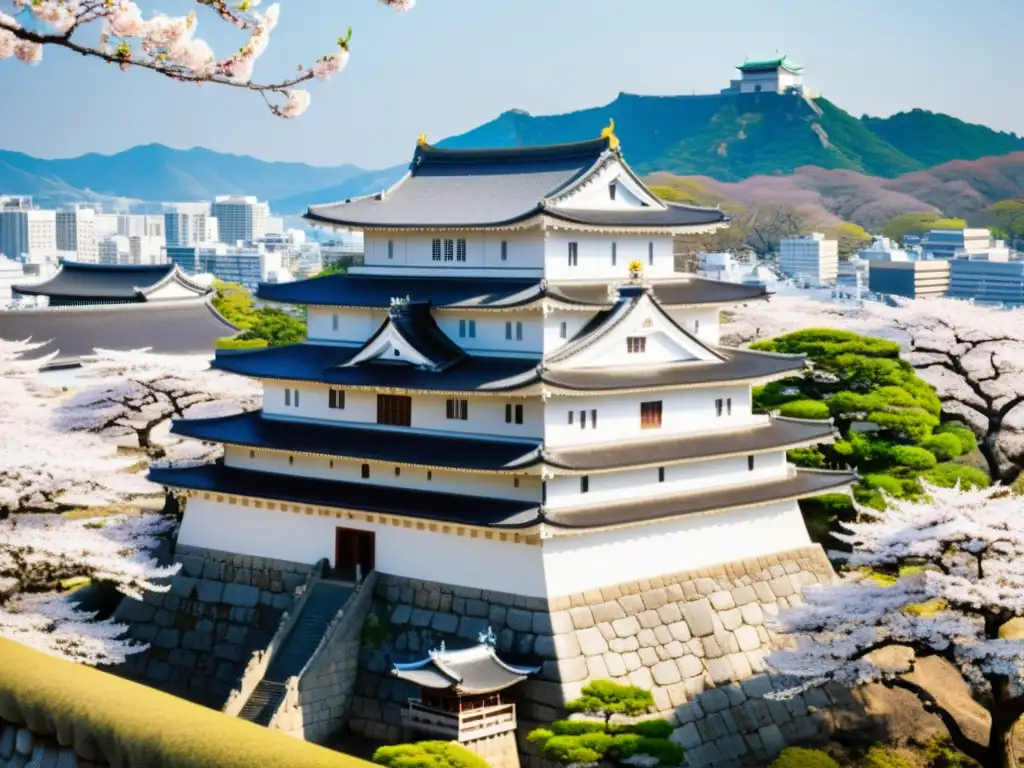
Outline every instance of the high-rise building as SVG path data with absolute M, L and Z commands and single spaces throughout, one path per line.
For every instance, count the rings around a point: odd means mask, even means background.
M 220 243 L 189 246 L 166 246 L 165 251 L 166 262 L 176 264 L 186 275 L 211 274 L 221 281 L 240 284 L 251 291 L 255 290 L 260 282 L 277 281 L 282 272 L 282 252 L 269 250 L 264 247 L 237 247 Z
M 869 262 L 868 287 L 872 292 L 913 298 L 945 296 L 950 286 L 950 260 L 944 259 L 909 261 L 873 261 Z
M 921 250 L 935 259 L 950 259 L 960 254 L 985 253 L 992 245 L 991 232 L 984 228 L 974 228 L 972 229 L 933 229 L 923 235 L 920 242 Z
M 211 214 L 217 218 L 218 226 L 218 241 L 230 245 L 255 243 L 258 239 L 266 235 L 269 215 L 269 205 L 264 202 L 258 202 L 255 196 L 219 196 L 211 206 Z
M 160 215 L 118 214 L 118 223 L 117 234 L 126 237 L 164 237 L 164 217 Z
M 216 220 L 211 215 L 211 207 L 209 203 L 185 203 L 175 204 L 174 209 L 164 214 L 166 244 L 169 246 L 193 246 L 203 243 L 218 242 Z
M 109 237 L 118 235 L 118 224 L 119 218 L 118 214 L 110 213 L 97 213 L 94 216 L 95 231 L 97 243 Z
M 164 237 L 148 235 L 146 236 L 132 236 L 128 238 L 129 246 L 129 263 L 135 265 L 151 265 L 163 263 L 162 250 L 165 244 Z
M 985 304 L 998 304 L 1009 307 L 1024 306 L 1024 261 L 1009 258 L 1009 251 L 1005 248 L 991 248 L 987 253 L 976 253 L 957 257 L 949 261 L 950 277 L 948 294 L 951 298 L 966 299 Z
M 98 263 L 98 245 L 96 232 L 95 211 L 91 209 L 77 209 L 69 211 L 58 211 L 55 216 L 56 230 L 56 241 L 58 250 L 76 253 L 75 261 L 93 264 Z
M 108 265 L 126 264 L 130 262 L 130 243 L 128 237 L 118 235 L 114 235 L 101 239 L 98 244 L 98 263 Z
M 54 256 L 57 250 L 56 233 L 56 212 L 52 210 L 26 209 L 0 209 L 0 253 L 12 259 L 23 261 L 32 261 Z
M 0 210 L 24 210 L 33 208 L 33 200 L 32 196 L 24 195 L 0 195 Z
M 838 273 L 838 241 L 827 239 L 821 232 L 808 235 L 802 235 L 780 239 L 779 267 L 782 272 L 797 279 L 806 280 L 815 285 L 824 285 L 836 280 Z

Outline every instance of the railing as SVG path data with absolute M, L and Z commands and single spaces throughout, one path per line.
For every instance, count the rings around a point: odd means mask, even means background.
M 408 727 L 463 742 L 516 730 L 516 716 L 515 705 L 510 703 L 453 713 L 424 706 L 417 700 L 409 700 L 407 709 L 402 713 Z

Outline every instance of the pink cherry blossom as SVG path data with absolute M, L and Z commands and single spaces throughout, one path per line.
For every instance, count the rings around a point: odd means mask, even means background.
M 282 106 L 272 108 L 275 114 L 284 118 L 294 118 L 299 116 L 307 110 L 311 98 L 309 92 L 304 90 L 288 90 L 283 92 L 287 98 L 287 102 Z
M 383 4 L 388 6 L 399 12 L 406 12 L 412 9 L 415 5 L 416 0 L 380 0 Z
M 108 11 L 104 28 L 104 33 L 114 37 L 136 37 L 142 34 L 144 27 L 144 22 L 141 11 L 135 3 L 130 0 L 118 0 L 112 8 Z
M 314 75 L 320 80 L 325 81 L 331 77 L 344 69 L 348 62 L 349 54 L 348 50 L 342 48 L 338 53 L 324 57 L 317 61 L 313 68 Z

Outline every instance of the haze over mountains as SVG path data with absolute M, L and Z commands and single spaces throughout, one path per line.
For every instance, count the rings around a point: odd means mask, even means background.
M 605 106 L 552 116 L 533 116 L 515 109 L 467 132 L 437 143 L 445 147 L 489 147 L 557 143 L 594 137 L 612 118 L 629 162 L 639 172 L 703 177 L 692 181 L 693 197 L 700 202 L 731 199 L 746 205 L 794 201 L 821 208 L 822 213 L 875 229 L 898 212 L 938 208 L 948 215 L 970 216 L 994 201 L 1024 193 L 1024 138 L 919 109 L 884 118 L 854 117 L 826 99 L 764 93 L 760 94 L 655 97 L 622 94 Z M 381 191 L 404 174 L 406 163 L 374 171 L 351 166 L 315 167 L 299 163 L 274 163 L 202 149 L 178 150 L 147 144 L 110 156 L 91 154 L 69 159 L 43 160 L 19 153 L 0 151 L 0 192 L 32 194 L 48 205 L 119 198 L 147 201 L 207 200 L 222 194 L 251 194 L 270 201 L 274 211 L 284 214 L 302 213 L 307 205 Z

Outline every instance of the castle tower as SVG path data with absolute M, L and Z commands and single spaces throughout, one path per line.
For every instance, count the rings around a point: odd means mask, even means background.
M 657 688 L 664 709 L 729 676 L 701 648 L 701 635 L 721 637 L 722 655 L 741 656 L 764 632 L 748 626 L 741 645 L 731 625 L 724 628 L 708 598 L 725 563 L 748 563 L 736 588 L 753 596 L 759 568 L 788 596 L 801 573 L 819 569 L 796 500 L 845 488 L 855 479 L 847 473 L 800 470 L 786 463 L 786 450 L 831 440 L 832 424 L 753 414 L 750 386 L 796 374 L 804 358 L 725 348 L 719 345 L 719 311 L 730 304 L 766 298 L 764 287 L 715 282 L 673 272 L 673 235 L 713 231 L 729 223 L 722 211 L 663 202 L 627 166 L 611 130 L 596 140 L 546 147 L 448 151 L 420 141 L 406 177 L 385 193 L 309 209 L 307 220 L 365 232 L 365 264 L 345 274 L 259 288 L 259 299 L 307 306 L 309 338 L 299 345 L 218 354 L 213 367 L 263 381 L 263 410 L 231 417 L 175 422 L 174 433 L 226 445 L 223 461 L 202 467 L 151 470 L 151 479 L 189 494 L 179 545 L 308 564 L 326 557 L 343 576 L 376 571 L 391 633 L 416 632 L 416 640 L 387 638 L 365 675 L 379 675 L 434 638 L 473 639 L 490 624 L 497 631 L 498 651 L 543 666 L 539 676 L 515 687 L 531 704 L 527 717 L 546 717 L 588 679 L 611 677 Z M 397 739 L 401 705 L 384 716 L 354 711 L 354 728 Z

